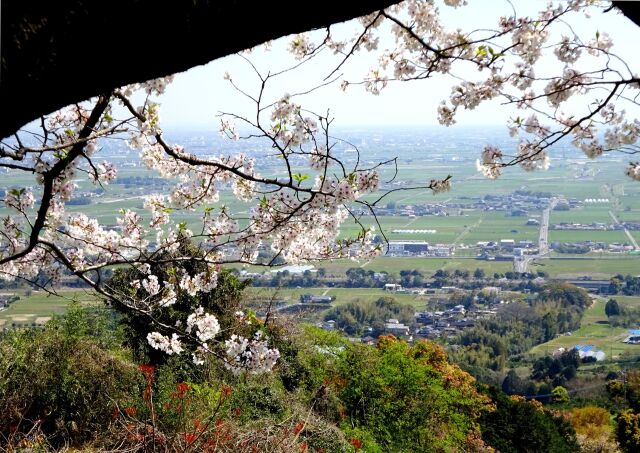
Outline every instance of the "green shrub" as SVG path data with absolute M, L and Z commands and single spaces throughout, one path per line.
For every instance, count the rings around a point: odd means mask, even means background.
M 347 347 L 339 362 L 340 371 L 336 386 L 346 411 L 346 423 L 372 433 L 377 443 L 387 451 L 432 451 L 433 445 L 438 445 L 437 451 L 460 451 L 465 449 L 468 437 L 476 431 L 476 419 L 485 409 L 489 400 L 476 392 L 473 378 L 456 366 L 447 362 L 446 355 L 440 347 L 430 342 L 422 341 L 409 345 L 392 337 L 381 337 L 376 348 L 360 344 L 354 344 Z
M 229 403 L 231 410 L 237 414 L 241 422 L 245 423 L 251 421 L 269 418 L 279 421 L 285 417 L 288 413 L 291 402 L 284 393 L 277 385 L 271 384 L 262 384 L 255 381 L 235 386 L 232 394 L 229 399 Z
M 618 415 L 617 420 L 617 439 L 623 451 L 631 453 L 640 451 L 640 414 L 635 413 L 633 410 L 627 410 Z
M 96 318 L 78 307 L 73 307 L 67 316 L 49 323 L 43 330 L 28 330 L 12 332 L 0 340 L 0 432 L 5 440 L 13 433 L 27 432 L 36 425 L 47 436 L 52 444 L 67 443 L 75 444 L 92 439 L 109 425 L 116 405 L 130 405 L 141 392 L 142 386 L 141 376 L 136 366 L 122 359 L 101 344 L 106 336 L 104 331 L 95 328 L 100 324 Z M 96 334 L 95 339 L 87 336 L 88 331 Z
M 480 420 L 482 437 L 486 443 L 503 453 L 535 452 L 540 453 L 573 453 L 581 450 L 577 442 L 575 431 L 571 424 L 561 416 L 557 416 L 543 408 L 541 403 L 534 401 L 529 402 L 522 397 L 514 396 L 510 397 L 495 388 L 489 393 L 497 406 L 495 411 L 485 413 Z

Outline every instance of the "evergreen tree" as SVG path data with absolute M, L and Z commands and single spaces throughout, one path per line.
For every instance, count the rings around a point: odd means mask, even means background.
M 605 306 L 605 313 L 607 317 L 618 316 L 621 314 L 621 310 L 618 303 L 615 299 L 609 299 Z

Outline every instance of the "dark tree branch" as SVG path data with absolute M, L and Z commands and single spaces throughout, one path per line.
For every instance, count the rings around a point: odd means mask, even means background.
M 394 4 L 399 0 L 363 0 L 346 1 L 328 0 L 314 6 L 313 13 L 290 0 L 285 0 L 278 3 L 231 0 L 171 0 L 159 3 L 151 0 L 117 0 L 107 1 L 60 0 L 55 2 L 38 0 L 7 0 L 2 2 L 1 26 L 2 60 L 0 75 L 0 139 L 9 136 L 25 124 L 55 110 L 125 85 L 179 72 L 289 34 L 327 27 L 332 24 L 368 14 Z

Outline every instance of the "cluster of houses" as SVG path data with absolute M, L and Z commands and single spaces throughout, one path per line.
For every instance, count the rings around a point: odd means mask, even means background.
M 314 303 L 330 304 L 335 298 L 335 297 L 323 295 L 304 294 L 300 296 L 300 303 Z
M 403 338 L 410 337 L 411 333 L 410 327 L 404 324 L 399 322 L 399 320 L 392 318 L 387 319 L 384 325 L 385 334 L 391 334 L 397 337 Z
M 385 321 L 382 334 L 390 335 L 410 341 L 417 337 L 433 339 L 454 337 L 467 328 L 474 327 L 478 319 L 486 319 L 495 316 L 497 312 L 496 307 L 484 310 L 476 309 L 466 310 L 463 305 L 457 305 L 444 311 L 428 311 L 415 313 L 415 321 L 410 325 L 405 324 L 394 318 L 390 318 Z M 319 327 L 326 330 L 336 330 L 336 323 L 333 319 L 318 323 Z M 372 328 L 364 328 L 362 342 L 370 342 L 376 340 L 372 336 L 374 332 Z
M 500 260 L 509 261 L 513 260 L 515 256 L 521 256 L 535 254 L 538 252 L 537 243 L 531 240 L 526 240 L 502 239 L 498 241 L 481 241 L 477 242 L 476 247 L 478 251 L 477 259 L 490 260 Z
M 430 312 L 431 311 L 415 312 L 415 326 L 412 330 L 411 326 L 401 323 L 396 319 L 387 319 L 384 325 L 385 334 L 392 334 L 397 337 L 409 339 L 415 336 L 433 339 L 440 338 L 454 337 L 467 328 L 474 327 L 478 319 L 486 319 L 495 316 L 497 312 L 495 308 L 483 310 L 477 309 L 466 310 L 463 305 L 457 305 L 447 310 Z
M 428 287 L 426 288 L 403 288 L 401 284 L 397 283 L 385 283 L 382 290 L 402 294 L 429 295 L 438 295 L 436 294 L 444 295 L 454 293 L 458 288 L 454 286 L 443 286 L 435 288 Z M 445 303 L 448 299 L 448 296 L 439 302 Z M 492 287 L 484 287 L 486 289 Z
M 640 230 L 640 222 L 626 222 L 614 224 L 595 222 L 587 224 L 563 222 L 551 225 L 551 229 L 556 230 L 572 230 L 595 231 L 603 231 L 624 230 L 625 228 L 629 230 Z
M 379 216 L 404 216 L 409 218 L 424 216 L 447 216 L 453 211 L 458 211 L 462 209 L 474 209 L 484 211 L 503 211 L 507 216 L 526 217 L 530 211 L 536 212 L 547 208 L 552 198 L 551 193 L 542 193 L 522 191 L 516 191 L 510 194 L 487 195 L 480 197 L 467 197 L 463 202 L 435 203 L 408 205 L 389 205 L 385 207 L 375 207 L 375 214 Z M 576 199 L 564 200 L 567 209 L 580 206 L 581 202 Z
M 568 250 L 571 252 L 575 249 L 584 249 L 585 251 L 596 252 L 606 251 L 613 253 L 626 253 L 634 250 L 634 246 L 629 244 L 615 243 L 607 243 L 598 241 L 586 240 L 587 241 L 561 242 L 554 241 L 550 245 L 551 249 L 562 253 Z
M 376 216 L 403 216 L 413 218 L 413 217 L 428 216 L 447 216 L 452 207 L 450 204 L 446 205 L 442 203 L 435 203 L 431 204 L 401 205 L 389 205 L 385 207 L 376 207 L 374 208 Z
M 528 217 L 528 213 L 531 211 L 535 212 L 544 210 L 549 206 L 552 196 L 550 193 L 542 193 L 522 191 L 516 191 L 510 194 L 487 195 L 480 197 L 471 198 L 472 202 L 464 207 L 485 211 L 501 211 L 505 212 L 507 216 L 518 217 Z M 565 201 L 569 208 L 578 207 L 581 203 L 576 199 L 570 199 Z
M 432 339 L 452 337 L 458 335 L 462 330 L 475 326 L 478 319 L 487 319 L 495 316 L 497 312 L 497 308 L 481 309 L 474 309 L 466 310 L 463 305 L 457 305 L 447 310 L 431 312 L 416 312 L 416 322 L 419 326 L 416 330 L 416 335 Z
M 407 217 L 432 216 L 447 216 L 453 211 L 458 211 L 462 209 L 474 209 L 484 211 L 503 211 L 507 216 L 520 217 L 527 217 L 529 212 L 538 212 L 547 208 L 551 201 L 552 195 L 548 193 L 523 191 L 519 190 L 509 194 L 490 194 L 479 197 L 464 197 L 464 202 L 434 203 L 407 205 L 389 205 L 385 207 L 375 207 L 375 214 L 379 216 L 403 216 Z M 582 202 L 576 198 L 562 199 L 558 205 L 558 210 L 566 210 L 581 206 Z

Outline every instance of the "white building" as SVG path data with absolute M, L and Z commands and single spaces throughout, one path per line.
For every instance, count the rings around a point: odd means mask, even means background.
M 402 285 L 393 283 L 389 283 L 384 285 L 384 290 L 386 291 L 390 291 L 394 292 L 402 290 Z
M 500 247 L 506 249 L 513 249 L 515 246 L 515 240 L 511 239 L 501 239 L 500 242 Z
M 605 353 L 601 350 L 597 349 L 592 345 L 584 345 L 576 344 L 573 349 L 577 349 L 580 359 L 592 357 L 596 359 L 596 361 L 601 361 L 605 359 Z
M 385 326 L 385 331 L 396 336 L 408 336 L 410 332 L 410 328 L 407 326 L 401 323 L 396 319 L 388 319 L 384 326 Z
M 396 256 L 400 256 L 421 255 L 426 253 L 429 248 L 429 244 L 425 241 L 419 240 L 405 240 L 401 241 L 389 241 L 389 247 L 386 255 Z

